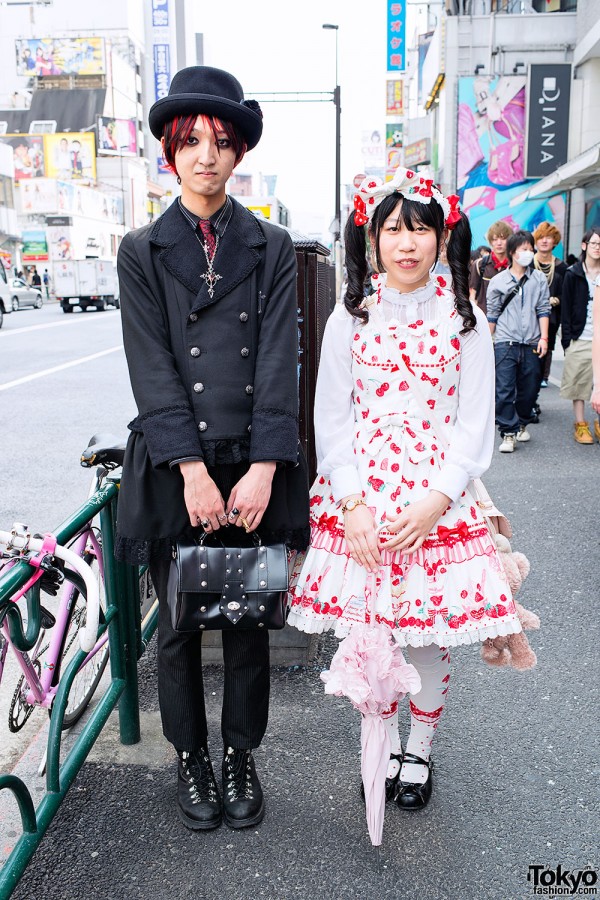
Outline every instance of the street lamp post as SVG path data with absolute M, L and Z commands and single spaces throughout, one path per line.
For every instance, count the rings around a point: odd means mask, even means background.
M 333 101 L 335 106 L 336 116 L 335 161 L 335 196 L 334 237 L 334 246 L 339 241 L 341 232 L 341 196 L 340 192 L 341 172 L 341 91 L 338 78 L 338 25 L 328 23 L 322 25 L 323 29 L 335 31 L 335 88 L 333 94 Z

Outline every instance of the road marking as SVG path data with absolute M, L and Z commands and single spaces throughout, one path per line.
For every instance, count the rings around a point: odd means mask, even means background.
M 15 387 L 33 380 L 47 376 L 66 369 L 72 367 L 94 360 L 109 354 L 123 349 L 123 344 L 119 345 L 97 353 L 76 359 L 66 363 L 38 372 L 29 375 L 7 383 L 0 384 L 0 391 Z
M 95 315 L 81 319 L 78 317 L 74 320 L 70 320 L 34 325 L 6 331 L 2 330 L 0 333 L 0 339 L 13 335 L 27 333 L 34 331 L 57 327 L 82 324 L 86 322 L 94 321 Z M 115 309 L 110 312 L 117 312 Z

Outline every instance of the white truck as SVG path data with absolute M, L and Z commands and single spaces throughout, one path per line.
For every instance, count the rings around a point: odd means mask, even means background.
M 54 265 L 54 286 L 57 298 L 64 312 L 70 314 L 77 305 L 84 312 L 90 307 L 94 307 L 99 311 L 104 311 L 109 304 L 119 309 L 119 290 L 116 266 L 112 260 L 91 258 L 80 260 L 64 260 Z

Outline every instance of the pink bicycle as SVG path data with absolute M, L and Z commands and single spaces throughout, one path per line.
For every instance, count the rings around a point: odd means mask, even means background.
M 0 574 L 22 559 L 34 568 L 32 576 L 20 590 L 11 596 L 12 603 L 2 609 L 0 637 L 0 684 L 3 677 L 9 646 L 13 651 L 21 672 L 9 707 L 8 724 L 12 733 L 23 728 L 36 707 L 46 708 L 51 713 L 61 676 L 81 647 L 87 654 L 79 668 L 70 690 L 62 727 L 69 728 L 80 719 L 98 687 L 108 660 L 108 631 L 97 640 L 98 625 L 105 624 L 106 602 L 101 532 L 93 516 L 82 524 L 66 549 L 58 547 L 52 536 L 32 536 L 26 527 L 16 524 L 10 532 L 0 532 L 0 548 L 7 547 L 0 555 Z M 101 498 L 103 479 L 123 462 L 124 443 L 110 435 L 93 436 L 81 459 L 81 465 L 95 468 L 88 496 L 89 510 L 93 510 L 95 498 Z M 20 649 L 11 634 L 10 619 L 13 604 L 19 609 L 19 619 L 27 619 L 23 605 L 29 610 L 34 609 L 33 592 L 41 591 L 58 596 L 51 611 L 47 600 L 40 607 L 41 629 L 30 649 Z M 152 614 L 154 597 L 148 573 L 140 572 L 140 598 L 142 613 Z M 87 591 L 80 579 L 85 571 Z M 66 560 L 67 566 L 57 566 L 57 560 Z M 95 598 L 91 606 L 90 595 Z

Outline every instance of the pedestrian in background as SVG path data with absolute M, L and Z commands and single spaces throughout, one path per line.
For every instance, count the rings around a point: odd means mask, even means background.
M 296 258 L 289 232 L 253 215 L 225 191 L 234 168 L 262 137 L 262 114 L 257 101 L 245 100 L 240 83 L 228 71 L 202 66 L 183 69 L 174 76 L 168 95 L 155 102 L 149 113 L 150 132 L 162 143 L 164 158 L 181 185 L 181 196 L 154 222 L 124 236 L 118 257 L 124 345 L 138 414 L 130 426 L 119 499 L 116 547 L 117 557 L 134 564 L 148 562 L 159 600 L 158 649 L 158 687 L 163 733 L 178 753 L 177 812 L 188 829 L 208 831 L 224 821 L 235 829 L 259 824 L 264 814 L 263 794 L 252 752 L 261 742 L 267 725 L 269 701 L 269 632 L 265 629 L 223 630 L 222 798 L 210 760 L 202 671 L 202 633 L 177 633 L 172 626 L 166 597 L 173 545 L 178 538 L 216 533 L 225 526 L 240 526 L 269 543 L 285 542 L 291 549 L 304 550 L 308 541 L 308 482 L 298 438 Z M 238 532 L 222 539 L 240 541 Z
M 532 421 L 533 407 L 540 385 L 540 360 L 547 352 L 550 309 L 548 282 L 545 275 L 533 267 L 534 241 L 531 232 L 519 231 L 509 237 L 507 244 L 507 253 L 510 267 L 491 279 L 488 290 L 488 309 L 487 316 L 491 333 L 496 336 L 494 348 L 496 369 L 495 389 L 496 422 L 502 440 L 498 450 L 503 453 L 514 452 L 518 442 L 528 442 L 531 436 L 526 426 Z
M 491 252 L 472 264 L 469 278 L 470 297 L 486 314 L 487 310 L 487 294 L 490 280 L 500 272 L 507 268 L 509 264 L 506 251 L 507 240 L 513 232 L 509 225 L 501 220 L 489 226 L 486 238 L 491 246 Z
M 593 304 L 593 323 L 592 354 L 593 374 L 594 382 L 591 403 L 593 410 L 600 416 L 600 284 L 598 279 L 596 279 Z
M 471 251 L 470 257 L 472 263 L 476 262 L 480 259 L 486 256 L 491 253 L 491 248 L 486 245 L 479 245 L 478 247 Z
M 553 251 L 561 241 L 562 237 L 558 228 L 547 220 L 538 225 L 533 233 L 536 249 L 534 257 L 534 267 L 545 275 L 549 287 L 551 312 L 549 321 L 548 344 L 548 351 L 544 357 L 541 375 L 541 387 L 547 387 L 551 369 L 552 355 L 555 348 L 556 337 L 560 326 L 560 302 L 564 277 L 568 267 L 563 261 L 553 255 Z
M 46 298 L 49 299 L 50 297 L 50 277 L 47 269 L 45 269 L 43 275 L 43 283 L 45 288 Z
M 595 279 L 600 275 L 600 228 L 592 228 L 585 233 L 582 240 L 582 251 L 580 259 L 567 271 L 564 277 L 561 307 L 561 340 L 565 353 L 565 358 L 560 393 L 561 397 L 572 400 L 574 417 L 574 438 L 577 443 L 589 445 L 594 443 L 594 437 L 585 416 L 585 403 L 590 399 L 593 383 L 592 360 L 592 342 L 594 330 L 592 311 Z M 600 423 L 597 419 L 594 423 L 594 434 L 600 442 Z

